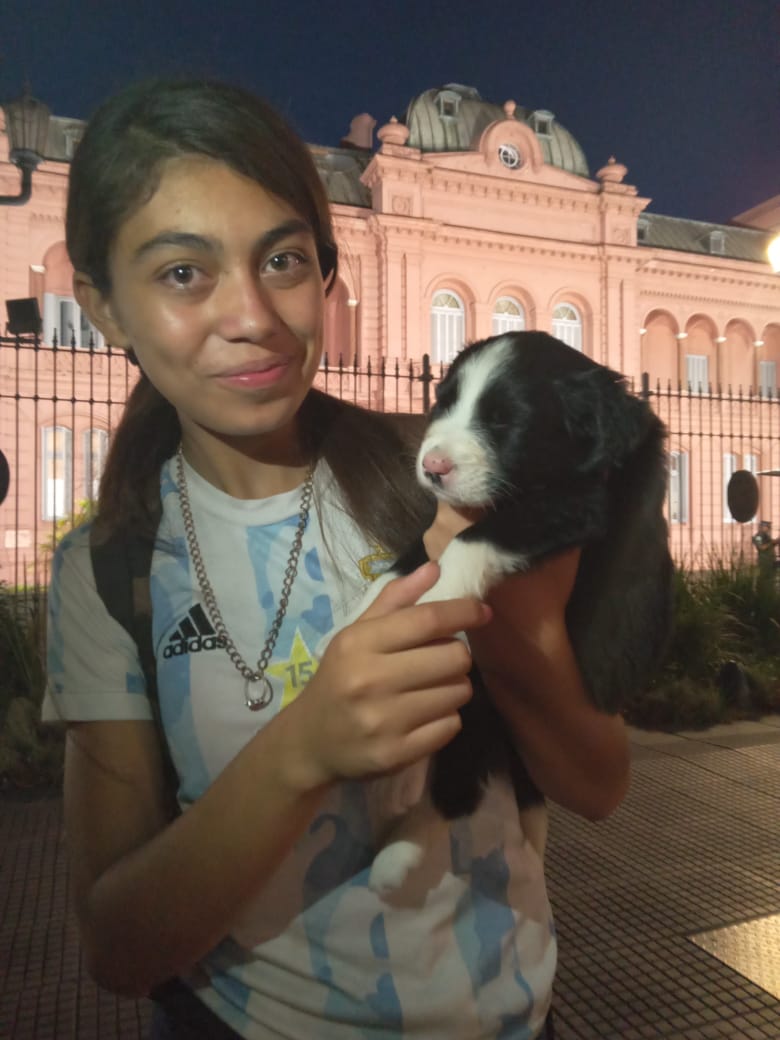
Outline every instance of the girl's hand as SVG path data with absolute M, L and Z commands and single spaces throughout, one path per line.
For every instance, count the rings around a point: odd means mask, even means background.
M 468 649 L 455 635 L 461 630 L 479 628 L 490 620 L 491 610 L 474 598 L 415 605 L 418 598 L 438 580 L 438 566 L 428 563 L 410 575 L 391 581 L 359 619 L 336 635 L 328 647 L 316 673 L 301 695 L 278 718 L 279 724 L 286 721 L 291 781 L 309 790 L 345 778 L 358 778 L 396 771 L 435 752 L 453 738 L 461 727 L 458 710 L 472 696 L 468 675 L 472 660 Z
M 530 571 L 509 576 L 490 592 L 487 599 L 497 617 L 512 617 L 513 625 L 533 636 L 539 634 L 551 624 L 565 625 L 565 609 L 571 594 L 579 565 L 580 549 L 574 548 L 566 550 L 535 565 Z M 453 538 L 484 515 L 484 510 L 466 508 L 458 509 L 440 501 L 434 521 L 424 536 L 426 551 L 431 559 L 438 560 Z M 486 641 L 493 626 L 488 626 L 480 636 L 481 641 Z
M 551 629 L 555 629 L 559 636 L 565 637 L 565 611 L 573 589 L 582 550 L 576 546 L 545 559 L 526 572 L 515 574 L 506 578 L 488 594 L 487 599 L 498 618 L 511 618 L 513 630 L 522 632 L 535 642 L 544 642 Z
M 431 526 L 424 534 L 423 539 L 428 558 L 432 560 L 439 560 L 452 539 L 463 530 L 470 526 L 484 515 L 484 510 L 464 507 L 458 509 L 444 502 L 439 502 L 436 515 Z

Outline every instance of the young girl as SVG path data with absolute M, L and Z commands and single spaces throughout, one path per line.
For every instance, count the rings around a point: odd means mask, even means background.
M 358 621 L 345 625 L 380 557 L 398 552 L 423 528 L 433 561 L 468 520 L 443 507 L 436 513 L 412 477 L 417 424 L 354 409 L 311 389 L 320 358 L 324 299 L 337 271 L 328 203 L 307 149 L 264 102 L 215 82 L 157 82 L 132 87 L 108 102 L 92 119 L 72 163 L 66 235 L 78 302 L 110 343 L 131 352 L 142 372 L 115 436 L 101 488 L 96 534 L 106 543 L 124 532 L 154 540 L 151 580 L 153 637 L 164 738 L 177 772 L 176 811 L 170 810 L 160 742 L 134 641 L 110 615 L 96 591 L 87 528 L 74 531 L 57 552 L 50 594 L 49 688 L 44 715 L 68 719 L 65 818 L 76 910 L 87 965 L 99 984 L 124 995 L 163 993 L 152 1035 L 340 1040 L 363 1038 L 529 1038 L 543 1035 L 557 953 L 543 876 L 544 810 L 519 814 L 507 783 L 495 780 L 475 816 L 445 826 L 432 815 L 426 859 L 390 898 L 368 888 L 368 872 L 389 820 L 380 779 L 432 754 L 454 737 L 469 690 L 470 653 L 456 634 L 463 630 L 532 777 L 546 795 L 591 818 L 603 816 L 620 801 L 628 781 L 627 744 L 621 719 L 597 713 L 586 699 L 565 630 L 564 609 L 577 567 L 575 552 L 505 582 L 487 604 L 466 600 L 414 605 L 437 578 L 435 562 L 389 585 Z M 313 650 L 330 633 L 336 633 L 319 662 Z

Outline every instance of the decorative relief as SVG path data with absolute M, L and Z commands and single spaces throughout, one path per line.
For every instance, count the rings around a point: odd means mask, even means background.
M 392 212 L 398 215 L 405 216 L 410 216 L 412 211 L 412 199 L 408 196 L 397 195 L 392 198 L 391 205 Z
M 614 230 L 614 239 L 617 244 L 628 245 L 631 243 L 631 237 L 629 229 L 625 227 L 620 227 Z
M 64 220 L 63 211 L 51 213 L 32 212 L 29 219 L 31 224 L 57 224 L 61 226 Z

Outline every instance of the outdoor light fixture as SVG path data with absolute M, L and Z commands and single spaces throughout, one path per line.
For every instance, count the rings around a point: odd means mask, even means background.
M 767 256 L 771 267 L 774 273 L 780 273 L 780 234 L 777 234 L 770 242 L 767 248 Z
M 2 106 L 5 113 L 6 131 L 9 141 L 9 160 L 21 169 L 21 189 L 18 195 L 0 195 L 0 205 L 23 205 L 30 199 L 32 187 L 32 174 L 44 157 L 50 119 L 50 110 L 44 103 L 34 98 L 27 88 L 21 97 Z
M 6 330 L 9 335 L 40 335 L 42 325 L 37 298 L 28 298 L 6 300 L 7 323 Z

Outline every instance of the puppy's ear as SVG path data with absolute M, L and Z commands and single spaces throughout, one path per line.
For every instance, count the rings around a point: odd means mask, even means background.
M 610 369 L 599 366 L 584 372 L 574 373 L 554 381 L 554 388 L 561 405 L 566 429 L 578 449 L 579 462 L 578 469 L 585 473 L 622 464 L 642 442 L 649 430 L 652 416 L 647 404 L 627 391 L 622 378 Z

